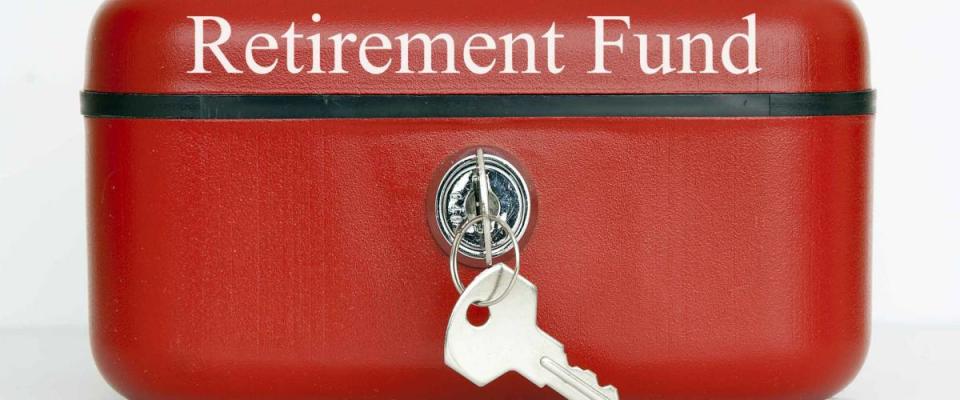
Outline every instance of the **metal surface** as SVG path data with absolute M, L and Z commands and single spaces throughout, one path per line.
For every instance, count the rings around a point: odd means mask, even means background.
M 486 224 L 494 221 L 495 225 L 500 225 L 507 233 L 513 244 L 512 248 L 515 256 L 515 267 L 517 272 L 511 279 L 505 290 L 499 295 L 495 296 L 495 288 L 491 292 L 487 299 L 475 302 L 474 304 L 483 307 L 489 307 L 498 303 L 508 296 L 518 279 L 521 265 L 519 247 L 516 236 L 503 220 L 495 217 L 481 215 L 471 219 L 465 224 L 466 228 L 483 220 Z M 461 295 L 464 293 L 464 286 L 459 275 L 457 257 L 459 253 L 451 251 L 449 264 L 451 276 L 455 286 Z M 459 248 L 466 229 L 461 229 L 454 239 L 453 248 Z
M 473 259 L 484 260 L 487 266 L 493 265 L 494 259 L 509 252 L 514 244 L 503 227 L 490 226 L 488 221 L 482 226 L 474 226 L 464 223 L 472 217 L 486 214 L 501 219 L 515 234 L 518 243 L 522 238 L 530 222 L 531 211 L 531 195 L 527 183 L 516 167 L 503 158 L 478 149 L 476 153 L 459 160 L 447 171 L 441 180 L 435 197 L 436 221 L 441 236 L 452 248 L 454 236 L 466 225 L 462 246 L 457 247 L 462 255 Z
M 478 148 L 476 152 L 478 186 L 479 195 L 477 199 L 479 202 L 479 213 L 481 220 L 483 231 L 483 256 L 488 267 L 493 265 L 491 227 L 493 227 L 491 223 L 490 197 L 492 191 L 489 187 L 489 180 L 486 168 L 484 151 Z M 508 225 L 504 224 L 504 229 L 509 229 Z M 515 239 L 515 235 L 511 233 L 511 238 Z M 453 246 L 453 248 L 459 248 L 459 246 Z M 468 228 L 471 224 L 466 225 Z M 465 232 L 465 229 L 460 230 Z
M 126 398 L 143 399 L 552 399 L 557 396 L 510 373 L 482 390 L 446 368 L 438 354 L 455 296 L 441 267 L 448 248 L 436 225 L 433 198 L 450 156 L 488 145 L 517 161 L 534 197 L 530 224 L 522 239 L 525 274 L 541 288 L 540 324 L 563 340 L 571 360 L 593 368 L 620 390 L 621 399 L 827 399 L 839 392 L 857 373 L 869 346 L 872 116 L 781 117 L 812 108 L 811 116 L 852 110 L 819 101 L 823 93 L 861 92 L 871 88 L 865 30 L 851 0 L 688 0 L 516 2 L 413 0 L 382 8 L 353 0 L 272 2 L 225 0 L 113 0 L 104 2 L 90 31 L 86 119 L 91 345 L 102 375 Z M 231 63 L 242 63 L 244 42 L 256 31 L 281 36 L 295 20 L 303 35 L 340 31 L 463 35 L 483 30 L 495 37 L 540 32 L 553 22 L 562 35 L 555 54 L 565 73 L 549 73 L 542 38 L 537 36 L 537 74 L 501 74 L 504 59 L 498 52 L 480 51 L 500 63 L 491 74 L 368 74 L 356 67 L 343 74 L 287 74 L 281 64 L 273 74 L 188 74 L 195 55 L 189 15 L 222 16 L 234 27 L 231 42 L 223 46 Z M 764 71 L 758 75 L 642 73 L 634 33 L 706 33 L 716 37 L 738 31 L 737 18 L 757 12 L 757 57 Z M 589 16 L 630 15 L 631 27 L 609 20 L 606 38 L 624 34 L 625 55 L 606 47 L 607 74 L 587 74 L 595 62 L 596 36 Z M 311 42 L 301 38 L 288 47 L 307 63 Z M 435 45 L 434 68 L 446 66 L 440 52 L 462 55 Z M 208 24 L 207 42 L 225 33 Z M 353 66 L 358 52 L 344 51 L 344 61 Z M 461 258 L 461 264 L 483 267 L 484 261 Z M 739 39 L 731 48 L 738 58 L 745 48 Z M 311 24 L 312 13 L 323 13 L 322 24 Z M 703 67 L 702 45 L 693 67 Z M 205 50 L 210 67 L 219 62 Z
M 515 371 L 540 387 L 548 386 L 568 399 L 589 400 L 619 400 L 618 390 L 611 385 L 601 387 L 594 372 L 569 366 L 563 345 L 537 327 L 537 288 L 523 277 L 519 277 L 516 287 L 499 303 L 490 307 L 490 318 L 481 326 L 475 326 L 467 320 L 466 314 L 470 306 L 498 288 L 506 275 L 516 279 L 519 275 L 504 265 L 499 264 L 482 272 L 464 292 L 455 306 L 448 324 L 445 346 L 445 363 L 478 386 L 484 386 L 510 371 Z

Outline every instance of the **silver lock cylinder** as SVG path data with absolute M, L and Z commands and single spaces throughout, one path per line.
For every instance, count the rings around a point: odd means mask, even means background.
M 522 238 L 530 223 L 532 207 L 531 193 L 527 183 L 516 167 L 504 158 L 481 150 L 477 153 L 461 158 L 448 169 L 440 181 L 435 198 L 435 208 L 436 224 L 440 235 L 446 243 L 447 247 L 451 246 L 456 235 L 466 222 L 483 213 L 481 204 L 486 203 L 489 215 L 496 217 L 505 222 L 515 234 L 518 240 Z M 491 258 L 496 258 L 510 251 L 513 247 L 513 243 L 506 231 L 497 224 L 476 224 L 466 228 L 459 250 L 461 255 L 476 260 L 485 260 L 485 229 L 489 229 Z M 482 157 L 486 179 L 481 178 L 478 157 Z M 481 187 L 486 182 L 487 188 Z

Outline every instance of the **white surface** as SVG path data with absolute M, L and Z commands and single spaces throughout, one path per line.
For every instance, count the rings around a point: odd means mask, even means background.
M 12 328 L 0 329 L 0 393 L 0 399 L 5 400 L 31 399 L 36 400 L 51 400 L 58 399 L 89 400 L 123 399 L 120 395 L 113 391 L 99 375 L 93 362 L 88 343 L 87 331 L 81 327 L 36 327 L 34 328 Z
M 100 0 L 18 0 L 5 2 L 0 34 L 5 38 L 0 66 L 0 107 L 4 130 L 0 134 L 0 331 L 0 399 L 111 398 L 110 390 L 96 377 L 81 330 L 58 330 L 42 326 L 81 326 L 87 320 L 84 175 L 84 135 L 77 94 L 81 88 L 87 27 Z M 871 38 L 874 86 L 880 90 L 876 133 L 873 262 L 873 319 L 879 323 L 960 326 L 960 129 L 957 122 L 959 86 L 955 70 L 960 63 L 959 47 L 951 33 L 957 25 L 958 3 L 943 0 L 859 0 Z M 868 399 L 933 399 L 958 398 L 949 372 L 959 374 L 957 330 L 893 328 L 877 332 L 869 363 L 863 375 L 842 397 Z
M 956 383 L 960 354 L 960 348 L 954 345 L 960 340 L 960 329 L 922 328 L 891 325 L 884 325 L 874 333 L 873 348 L 861 374 L 847 389 L 837 396 L 837 400 L 879 400 L 952 399 L 960 398 Z M 99 376 L 95 368 L 88 348 L 86 330 L 80 327 L 49 327 L 45 328 L 0 329 L 0 352 L 6 361 L 0 363 L 0 399 L 64 400 L 98 400 L 121 399 Z
M 957 28 L 956 16 L 960 13 L 960 3 L 946 0 L 871 0 L 859 2 L 870 35 L 874 84 L 879 92 L 879 112 L 877 116 L 875 141 L 873 266 L 874 314 L 877 321 L 928 324 L 960 324 L 960 176 L 960 125 L 956 121 L 960 105 L 956 95 L 960 92 L 957 68 L 960 64 L 960 43 L 945 32 Z

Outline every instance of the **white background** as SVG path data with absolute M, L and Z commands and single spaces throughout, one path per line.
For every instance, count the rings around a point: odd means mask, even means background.
M 955 38 L 960 25 L 960 14 L 955 2 L 934 0 L 863 0 L 858 2 L 870 32 L 873 84 L 880 91 L 874 154 L 873 307 L 875 330 L 872 353 L 862 375 L 841 398 L 936 398 L 950 391 L 946 367 L 960 373 L 960 223 L 960 70 L 960 43 Z M 84 337 L 87 314 L 87 283 L 84 181 L 85 141 L 79 102 L 84 67 L 86 33 L 98 0 L 5 1 L 0 49 L 0 301 L 0 336 L 0 370 L 0 398 L 39 398 L 38 394 L 79 396 L 68 384 L 61 393 L 52 385 L 33 384 L 14 374 L 31 365 L 56 379 L 90 391 L 89 398 L 113 397 L 90 367 Z M 56 352 L 75 354 L 62 360 Z

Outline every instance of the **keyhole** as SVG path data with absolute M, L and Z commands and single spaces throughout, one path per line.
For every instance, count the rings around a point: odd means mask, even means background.
M 475 174 L 471 179 L 472 188 L 467 195 L 464 207 L 466 214 L 466 219 L 470 219 L 479 215 L 482 213 L 480 194 L 479 179 Z M 495 216 L 499 216 L 501 211 L 501 206 L 499 198 L 488 183 L 488 214 Z
M 473 326 L 477 327 L 481 327 L 485 325 L 489 319 L 490 315 L 489 307 L 482 307 L 472 304 L 471 304 L 466 313 L 467 319 Z

